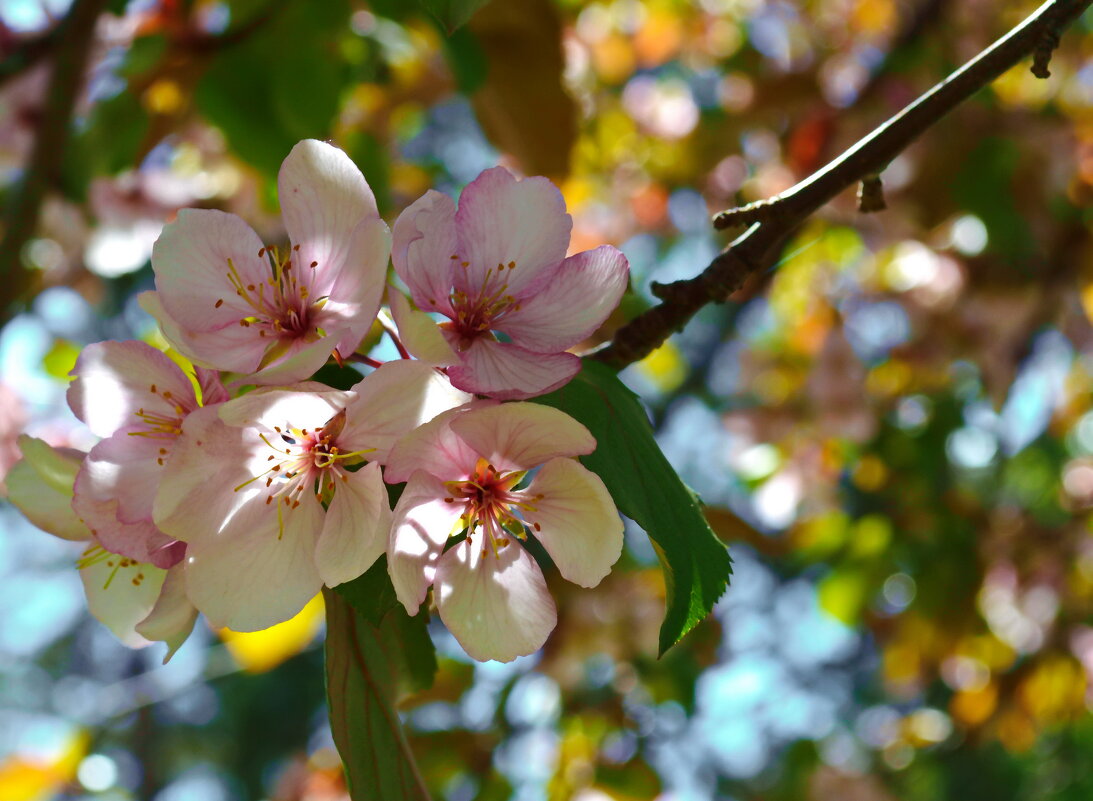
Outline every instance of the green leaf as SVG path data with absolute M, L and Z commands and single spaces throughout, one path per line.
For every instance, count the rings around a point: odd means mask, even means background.
M 437 19 L 447 30 L 449 34 L 467 23 L 478 9 L 485 5 L 490 0 L 418 0 L 418 3 Z
M 398 603 L 387 575 L 385 558 L 359 578 L 332 590 L 323 588 L 327 612 L 326 664 L 327 692 L 333 736 L 344 764 L 352 801 L 363 801 L 382 798 L 386 801 L 428 801 L 428 796 L 401 726 L 396 706 L 400 697 L 431 687 L 436 668 L 435 654 L 426 628 L 427 616 L 423 611 L 411 618 Z
M 706 522 L 697 496 L 685 486 L 660 450 L 644 410 L 636 396 L 606 366 L 586 360 L 581 373 L 562 389 L 534 400 L 565 411 L 588 427 L 597 440 L 597 450 L 580 460 L 603 480 L 621 512 L 639 524 L 649 534 L 664 571 L 668 603 L 660 634 L 659 649 L 661 656 L 706 616 L 727 587 L 732 563 L 725 546 L 719 541 Z

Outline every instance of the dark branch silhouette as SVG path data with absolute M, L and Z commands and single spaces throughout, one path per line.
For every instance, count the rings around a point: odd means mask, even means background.
M 1033 55 L 1032 73 L 1041 78 L 1048 77 L 1048 62 L 1063 30 L 1091 5 L 1092 0 L 1049 0 L 1011 31 L 859 141 L 832 162 L 778 196 L 717 214 L 712 222 L 719 229 L 750 226 L 694 278 L 651 286 L 653 294 L 663 302 L 635 317 L 615 334 L 613 340 L 590 357 L 619 369 L 645 357 L 685 324 L 706 304 L 723 302 L 753 273 L 770 268 L 785 241 L 802 222 L 845 189 L 863 181 L 863 212 L 884 207 L 878 179 L 885 167 L 911 143 L 946 114 L 1022 60 Z

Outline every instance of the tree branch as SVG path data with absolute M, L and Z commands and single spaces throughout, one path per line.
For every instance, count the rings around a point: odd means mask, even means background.
M 0 86 L 28 70 L 53 50 L 62 27 L 56 26 L 45 32 L 21 41 L 15 48 L 0 61 Z
M 1087 9 L 1093 0 L 1048 0 L 1022 23 L 824 167 L 780 195 L 715 215 L 713 223 L 719 230 L 744 225 L 751 226 L 696 277 L 663 285 L 653 283 L 652 292 L 663 302 L 637 316 L 617 332 L 612 342 L 591 357 L 619 369 L 648 355 L 708 303 L 724 302 L 751 273 L 771 267 L 781 244 L 809 216 L 848 187 L 880 173 L 907 146 L 942 117 L 1030 54 L 1035 54 L 1033 70 L 1038 77 L 1047 76 L 1047 61 L 1063 29 Z
M 18 186 L 14 188 L 4 219 L 3 238 L 0 242 L 0 275 L 8 277 L 9 295 L 4 298 L 0 312 L 7 311 L 13 302 L 24 297 L 30 285 L 30 276 L 22 261 L 22 249 L 35 233 L 41 206 L 47 187 L 56 184 L 69 138 L 72 113 L 81 88 L 94 35 L 96 21 L 108 0 L 75 0 L 63 22 L 54 43 L 54 56 L 44 109 L 37 128 L 33 148 Z

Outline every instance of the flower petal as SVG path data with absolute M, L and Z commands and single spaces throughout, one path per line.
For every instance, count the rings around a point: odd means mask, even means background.
M 453 385 L 468 392 L 486 395 L 501 400 L 524 399 L 548 393 L 570 381 L 580 371 L 580 359 L 571 353 L 539 354 L 511 344 L 480 337 L 461 353 L 462 363 L 447 370 Z
M 118 501 L 107 493 L 104 497 L 97 495 L 91 473 L 86 464 L 76 478 L 71 508 L 99 543 L 108 551 L 142 563 L 147 563 L 166 569 L 178 563 L 183 558 L 185 546 L 160 531 L 151 520 L 140 520 L 130 523 L 124 522 L 118 518 Z
M 443 335 L 437 323 L 425 313 L 412 308 L 403 294 L 392 286 L 388 290 L 389 306 L 401 340 L 406 349 L 416 358 L 436 366 L 448 366 L 459 363 L 459 357 Z
M 54 449 L 42 440 L 23 435 L 17 440 L 24 457 L 12 466 L 6 477 L 8 500 L 25 515 L 30 522 L 42 530 L 66 540 L 81 541 L 91 539 L 91 532 L 71 508 L 74 483 L 84 455 L 68 449 Z
M 354 263 L 357 254 L 353 234 L 364 218 L 379 218 L 374 195 L 363 175 L 353 162 L 342 150 L 318 140 L 306 139 L 295 145 L 282 164 L 278 178 L 278 195 L 286 228 L 293 246 L 300 246 L 293 259 L 299 270 L 307 270 L 312 262 L 317 262 L 312 287 L 321 295 L 332 294 L 329 290 L 339 277 L 343 278 L 363 265 Z M 382 288 L 382 273 L 378 282 Z
M 240 319 L 254 314 L 254 310 L 237 292 L 232 282 L 233 273 L 242 285 L 263 283 L 273 275 L 268 258 L 260 253 L 265 248 L 256 233 L 240 217 L 217 210 L 182 209 L 175 221 L 165 226 L 153 249 L 152 262 L 160 302 L 165 312 L 183 329 L 190 332 L 206 332 L 237 326 Z M 258 329 L 251 329 L 250 334 L 258 340 Z
M 443 501 L 447 491 L 442 482 L 433 476 L 419 470 L 409 480 L 394 510 L 388 545 L 388 571 L 398 598 L 410 615 L 415 615 L 435 577 L 436 567 L 450 533 L 458 533 L 454 530 L 463 508 Z
M 345 407 L 355 397 L 352 393 L 334 389 L 316 382 L 302 382 L 283 388 L 260 388 L 228 402 L 218 407 L 220 420 L 231 426 L 242 427 L 259 427 L 272 431 L 278 428 L 287 431 L 290 427 L 312 429 L 321 427 Z
M 316 538 L 323 522 L 323 507 L 311 496 L 306 494 L 298 507 L 291 509 L 285 504 L 248 503 L 244 505 L 217 535 L 202 538 L 188 547 L 186 573 L 187 594 L 197 609 L 206 615 L 214 627 L 226 627 L 236 631 L 257 631 L 292 618 L 320 590 L 323 582 L 314 564 Z
M 91 614 L 110 629 L 128 647 L 142 647 L 149 644 L 147 640 L 135 631 L 136 625 L 150 614 L 160 593 L 167 572 L 150 565 L 137 563 L 122 557 L 109 556 L 79 570 Z
M 623 524 L 610 495 L 600 478 L 573 459 L 555 458 L 543 465 L 525 492 L 534 499 L 530 509 L 524 512 L 525 520 L 537 529 L 535 535 L 550 555 L 564 578 L 584 587 L 594 587 L 606 576 L 621 554 L 623 543 Z
M 497 328 L 510 336 L 515 344 L 536 352 L 559 352 L 573 346 L 590 336 L 604 321 L 617 305 L 628 284 L 629 270 L 627 258 L 615 248 L 606 245 L 568 257 L 550 279 L 533 288 L 533 292 L 521 302 L 518 308 L 509 312 L 499 321 Z
M 258 368 L 269 346 L 269 341 L 264 337 L 256 336 L 253 329 L 239 325 L 237 321 L 210 331 L 195 332 L 182 328 L 163 308 L 159 292 L 147 291 L 138 295 L 139 306 L 156 320 L 165 339 L 179 352 L 197 366 L 241 373 L 249 373 Z
M 545 177 L 534 177 L 518 180 L 504 167 L 496 167 L 483 172 L 462 191 L 455 219 L 459 243 L 458 253 L 468 266 L 454 272 L 455 287 L 475 297 L 488 282 L 493 284 L 499 266 L 515 262 L 515 268 L 505 270 L 506 294 L 516 295 L 560 266 L 568 248 L 573 221 L 566 212 L 565 201 L 557 187 Z M 418 302 L 424 310 L 430 308 Z
M 478 453 L 501 471 L 526 470 L 536 467 L 555 457 L 583 455 L 594 452 L 597 442 L 587 428 L 564 412 L 540 404 L 515 402 L 469 411 L 451 421 L 451 429 Z
M 118 519 L 125 524 L 151 520 L 155 495 L 161 478 L 165 459 L 174 443 L 173 438 L 165 439 L 133 435 L 132 429 L 124 428 L 95 445 L 88 454 L 81 471 L 82 478 L 77 482 L 83 491 L 98 499 L 116 499 Z
M 453 547 L 441 558 L 436 574 L 435 596 L 439 614 L 448 628 L 472 658 L 482 661 L 493 659 L 504 662 L 532 653 L 541 647 L 557 623 L 555 606 L 537 563 L 524 548 L 514 541 L 494 555 L 484 541 L 465 541 Z
M 391 233 L 386 223 L 377 216 L 363 218 L 349 233 L 342 248 L 344 255 L 340 263 L 330 263 L 324 270 L 322 261 L 313 271 L 310 286 L 311 297 L 328 297 L 326 309 L 338 307 L 349 321 L 355 323 L 351 327 L 359 333 L 358 340 L 367 332 L 375 318 L 383 295 L 391 249 Z M 307 261 L 302 269 L 312 271 Z
M 302 338 L 284 341 L 284 350 L 271 360 L 263 364 L 259 370 L 231 382 L 234 387 L 244 384 L 282 385 L 299 381 L 312 375 L 326 363 L 338 341 L 339 332 L 334 332 L 335 336 L 326 336 L 310 342 Z M 265 359 L 269 358 L 270 353 L 266 352 Z
M 149 614 L 135 626 L 135 632 L 151 642 L 164 642 L 167 646 L 167 650 L 162 663 L 167 663 L 189 636 L 193 628 L 197 615 L 197 611 L 185 594 L 184 564 L 179 564 L 167 571 L 166 577 L 154 606 Z
M 443 412 L 469 402 L 473 397 L 454 388 L 446 377 L 425 363 L 407 360 L 400 360 L 384 364 L 353 387 L 356 397 L 348 402 L 346 426 L 337 440 L 352 450 L 369 448 L 375 450 L 366 457 L 381 464 L 387 463 L 391 449 L 400 439 Z
M 365 572 L 385 552 L 391 524 L 391 512 L 379 465 L 370 462 L 358 471 L 346 474 L 346 480 L 337 482 L 335 494 L 328 507 L 321 534 L 316 547 L 315 560 L 319 574 L 326 586 L 333 587 L 356 578 Z
M 462 479 L 473 473 L 479 454 L 452 431 L 450 425 L 452 419 L 466 410 L 495 404 L 490 401 L 476 401 L 442 413 L 413 430 L 401 439 L 390 452 L 384 472 L 385 482 L 395 484 L 407 481 L 418 470 L 424 471 L 443 481 Z
M 458 249 L 455 225 L 456 205 L 450 197 L 434 190 L 429 190 L 400 214 L 393 227 L 392 261 L 395 271 L 406 284 L 415 302 L 423 311 L 436 312 L 451 316 L 450 296 L 453 285 L 453 276 L 459 260 L 455 258 Z
M 72 372 L 75 377 L 67 392 L 67 400 L 74 414 L 88 425 L 92 432 L 101 437 L 108 437 L 120 428 L 142 422 L 137 415 L 141 410 L 170 418 L 180 418 L 197 406 L 193 385 L 177 365 L 166 354 L 140 341 L 108 341 L 87 345 L 81 353 Z

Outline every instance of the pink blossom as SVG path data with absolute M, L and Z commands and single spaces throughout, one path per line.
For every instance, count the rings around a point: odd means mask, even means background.
M 163 530 L 187 543 L 187 595 L 214 625 L 240 631 L 259 630 L 292 617 L 326 584 L 331 587 L 359 576 L 384 552 L 391 513 L 380 469 L 396 440 L 435 414 L 469 400 L 434 369 L 420 362 L 400 361 L 382 366 L 346 392 L 309 382 L 283 388 L 262 388 L 213 409 L 199 410 L 184 421 L 181 441 L 167 466 L 155 505 L 155 520 Z
M 105 438 L 91 449 L 75 478 L 73 509 L 107 551 L 165 569 L 181 561 L 186 545 L 162 533 L 152 522 L 153 501 L 166 464 L 179 436 L 183 419 L 202 405 L 221 403 L 228 397 L 215 373 L 198 367 L 193 383 L 168 356 L 141 341 L 95 343 L 83 349 L 73 371 L 75 378 L 68 391 L 68 402 L 74 413 L 96 434 Z
M 284 220 L 291 245 L 283 251 L 265 247 L 255 232 L 240 218 L 222 211 L 186 209 L 163 230 L 151 256 L 158 292 L 142 295 L 142 304 L 160 323 L 166 337 L 194 363 L 247 375 L 250 383 L 281 384 L 302 379 L 315 372 L 337 348 L 345 356 L 353 352 L 372 323 L 381 300 L 391 238 L 386 224 L 379 218 L 374 196 L 363 176 L 344 152 L 317 140 L 304 140 L 294 147 L 280 169 L 278 188 Z
M 138 647 L 161 640 L 169 646 L 164 661 L 168 660 L 189 635 L 196 617 L 196 611 L 184 595 L 183 564 L 178 564 L 168 570 L 107 551 L 93 536 L 92 532 L 72 511 L 73 486 L 86 454 L 68 448 L 54 448 L 41 440 L 23 435 L 19 442 L 23 457 L 9 473 L 10 500 L 36 526 L 63 539 L 89 543 L 78 563 L 90 613 L 127 645 Z
M 402 213 L 394 225 L 392 262 L 420 311 L 414 316 L 405 304 L 392 303 L 392 311 L 407 341 L 435 341 L 422 330 L 430 324 L 423 313 L 438 313 L 449 319 L 439 326 L 450 348 L 450 359 L 437 358 L 434 349 L 419 356 L 448 367 L 453 386 L 500 399 L 522 399 L 549 392 L 570 380 L 581 369 L 578 357 L 565 351 L 595 332 L 618 303 L 628 281 L 628 262 L 617 249 L 606 245 L 566 258 L 572 224 L 560 192 L 546 177 L 518 179 L 500 166 L 486 171 L 464 189 L 457 206 L 448 196 L 431 190 Z M 507 337 L 500 342 L 495 331 Z
M 595 450 L 595 440 L 584 426 L 556 409 L 531 403 L 496 404 L 486 401 L 444 413 L 405 437 L 392 451 L 384 476 L 390 483 L 408 481 L 395 510 L 388 547 L 388 567 L 397 596 L 411 615 L 416 613 L 431 584 L 440 617 L 472 658 L 508 661 L 539 649 L 556 623 L 556 610 L 537 563 L 521 542 L 531 533 L 550 555 L 564 578 L 586 587 L 596 586 L 621 555 L 623 526 L 611 498 L 601 480 L 572 457 Z M 451 535 L 466 534 L 466 538 L 448 546 Z M 531 470 L 536 471 L 528 486 L 522 487 Z

